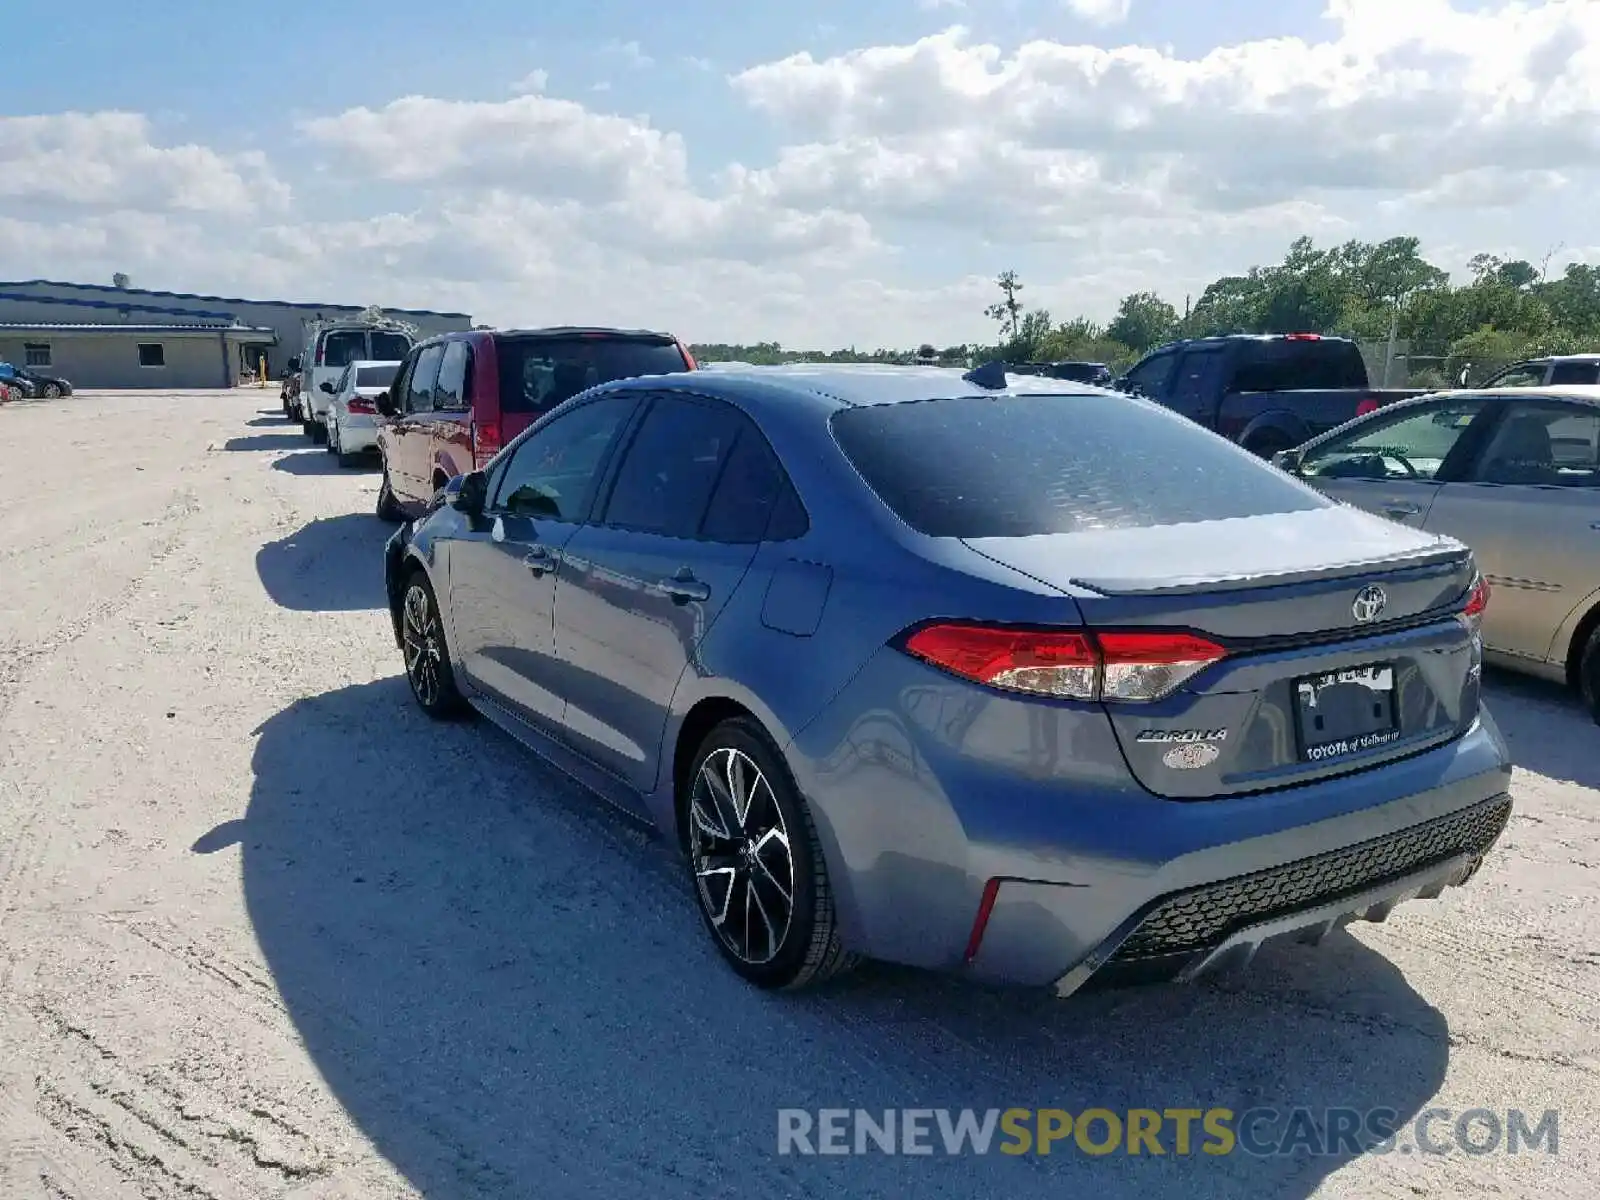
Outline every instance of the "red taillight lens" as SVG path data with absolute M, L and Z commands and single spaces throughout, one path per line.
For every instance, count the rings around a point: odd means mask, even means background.
M 964 962 L 971 963 L 976 957 L 999 891 L 1000 879 L 992 878 L 987 881 L 980 901 L 980 905 L 969 938 L 964 957 Z
M 1380 406 L 1378 401 L 1375 398 L 1369 397 L 1362 400 L 1356 407 L 1355 414 L 1358 417 L 1377 411 Z
M 941 623 L 921 628 L 905 642 L 905 651 L 949 672 L 987 686 L 1054 698 L 1140 702 L 1159 699 L 1170 694 L 1188 679 L 1227 654 L 1223 647 L 1190 634 L 1136 631 L 1103 633 L 1023 630 L 1004 627 Z
M 372 415 L 376 414 L 375 402 L 371 398 L 355 396 L 348 401 L 347 407 L 349 412 L 353 414 Z
M 1475 629 L 1480 624 L 1489 602 L 1491 592 L 1488 581 L 1479 575 L 1475 580 L 1461 614 Z
M 1299 332 L 1284 334 L 1285 340 L 1294 341 L 1321 341 L 1321 335 L 1316 333 L 1308 332 Z
M 502 449 L 501 431 L 498 422 L 492 421 L 474 422 L 472 429 L 473 454 L 475 466 L 482 467 Z

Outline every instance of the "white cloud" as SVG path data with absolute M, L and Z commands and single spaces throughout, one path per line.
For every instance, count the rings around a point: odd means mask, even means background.
M 651 116 L 623 116 L 550 93 L 547 73 L 533 70 L 499 101 L 412 96 L 309 118 L 295 127 L 304 142 L 266 156 L 163 143 L 146 117 L 118 112 L 0 119 L 0 258 L 31 274 L 103 278 L 124 269 L 149 286 L 467 309 L 484 321 L 584 320 L 668 326 L 701 340 L 772 339 L 813 345 L 942 343 L 983 336 L 996 271 L 1016 266 L 1031 304 L 1105 318 L 1123 293 L 1154 288 L 1178 305 L 1213 277 L 1276 258 L 1302 232 L 1324 241 L 1424 232 L 1445 266 L 1483 250 L 1538 260 L 1556 241 L 1588 244 L 1600 157 L 1600 3 L 1450 5 L 1440 0 L 1326 0 L 1326 21 L 1301 37 L 1237 42 L 1190 54 L 1137 43 L 1138 4 L 1117 48 L 1039 40 L 1001 47 L 959 30 L 833 56 L 791 55 L 731 75 L 732 96 L 772 126 L 770 146 L 721 163 Z M 607 76 L 649 58 L 636 44 L 615 43 Z M 1115 17 L 1126 5 L 1077 3 Z
M 1093 24 L 1108 26 L 1123 22 L 1130 16 L 1131 0 L 1063 0 L 1066 7 L 1078 17 Z
M 156 146 L 148 118 L 138 113 L 106 112 L 0 117 L 0 204 L 52 208 L 63 204 L 87 210 L 193 211 L 246 215 L 263 208 L 278 208 L 289 201 L 289 189 L 272 174 L 263 155 L 254 152 L 225 156 L 200 145 Z
M 654 59 L 643 51 L 639 42 L 632 40 L 626 41 L 613 40 L 602 44 L 601 53 L 615 57 L 636 68 L 646 68 L 654 64 Z

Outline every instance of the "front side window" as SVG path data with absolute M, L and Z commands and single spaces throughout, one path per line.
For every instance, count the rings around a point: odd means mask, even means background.
M 1177 363 L 1177 354 L 1172 352 L 1152 356 L 1129 371 L 1126 378 L 1143 394 L 1149 397 L 1156 398 L 1162 395 Z
M 1529 363 L 1514 366 L 1491 378 L 1484 386 L 1499 388 L 1528 388 L 1545 385 L 1546 363 Z
M 1348 432 L 1314 447 L 1301 458 L 1300 473 L 1310 479 L 1435 480 L 1444 462 L 1488 402 L 1482 398 L 1465 398 L 1429 404 L 1369 421 Z
M 584 520 L 605 467 L 608 451 L 619 430 L 631 415 L 637 402 L 629 395 L 611 395 L 585 403 L 530 433 L 512 452 L 498 484 L 494 506 L 506 514 L 571 522 Z
M 1556 401 L 1529 401 L 1511 403 L 1470 474 L 1473 481 L 1482 483 L 1593 487 L 1600 486 L 1600 410 Z

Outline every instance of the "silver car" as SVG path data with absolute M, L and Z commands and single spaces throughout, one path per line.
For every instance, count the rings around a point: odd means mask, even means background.
M 1500 593 L 1482 623 L 1487 661 L 1577 687 L 1600 722 L 1600 387 L 1517 387 L 1443 392 L 1386 407 L 1278 456 L 1278 464 L 1333 498 L 1426 531 L 1451 536 L 1471 546 L 1491 587 Z

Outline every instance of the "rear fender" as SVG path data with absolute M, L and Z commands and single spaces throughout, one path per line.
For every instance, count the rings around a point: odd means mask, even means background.
M 411 523 L 407 521 L 385 545 L 384 560 L 385 587 L 393 634 L 397 649 L 403 645 L 400 609 L 402 594 L 402 585 L 413 557 L 410 551 Z

